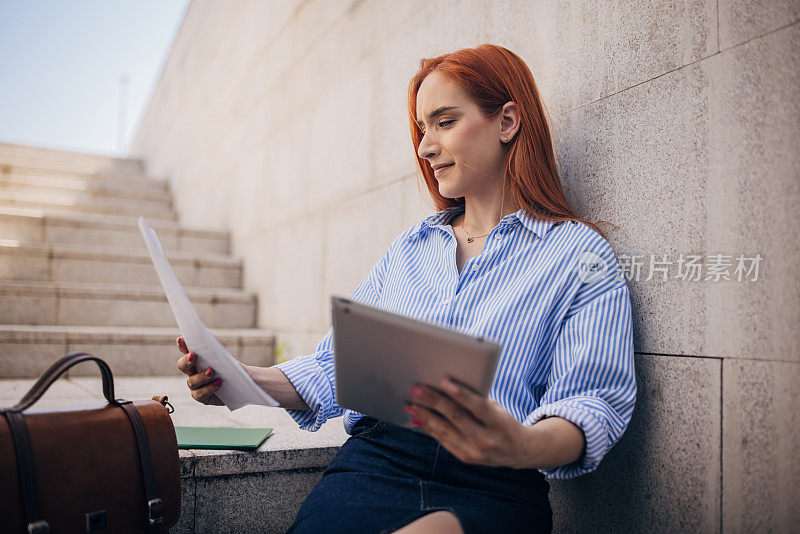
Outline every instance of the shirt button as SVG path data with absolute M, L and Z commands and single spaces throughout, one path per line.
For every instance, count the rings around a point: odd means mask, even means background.
M 442 302 L 443 305 L 446 305 L 450 303 L 449 299 L 443 299 Z
M 472 267 L 473 272 L 474 271 L 478 271 L 479 267 L 476 265 Z
M 502 235 L 498 233 L 498 234 L 495 235 L 495 239 L 499 240 L 502 239 Z

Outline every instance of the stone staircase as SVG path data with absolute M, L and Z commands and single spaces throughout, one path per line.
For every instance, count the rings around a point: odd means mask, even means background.
M 175 375 L 178 354 L 174 341 L 179 332 L 137 227 L 137 216 L 144 215 L 158 235 L 166 254 L 201 318 L 233 355 L 245 364 L 266 366 L 274 363 L 274 336 L 256 328 L 257 297 L 241 289 L 242 263 L 229 256 L 229 236 L 224 232 L 182 227 L 173 207 L 167 182 L 149 179 L 140 161 L 0 143 L 0 378 L 37 378 L 53 361 L 69 351 L 82 350 L 103 357 L 119 376 L 146 376 Z M 77 366 L 70 374 L 97 374 L 91 366 Z
M 135 222 L 143 214 L 158 235 L 169 261 L 203 321 L 234 356 L 247 365 L 273 365 L 274 339 L 267 331 L 256 329 L 256 297 L 241 289 L 242 265 L 230 256 L 227 233 L 182 227 L 171 203 L 168 184 L 147 178 L 140 162 L 0 143 L 0 407 L 16 404 L 51 363 L 68 352 L 80 350 L 102 357 L 113 368 L 116 397 L 139 400 L 167 394 L 175 410 L 171 415 L 174 426 L 269 427 L 274 431 L 257 451 L 181 449 L 181 520 L 169 531 L 176 534 L 219 531 L 234 532 L 286 532 L 301 504 L 347 437 L 340 418 L 315 432 L 302 431 L 284 409 L 249 405 L 233 412 L 222 406 L 205 406 L 193 400 L 176 365 L 178 330 Z M 96 364 L 80 363 L 52 385 L 33 409 L 52 409 L 105 404 Z

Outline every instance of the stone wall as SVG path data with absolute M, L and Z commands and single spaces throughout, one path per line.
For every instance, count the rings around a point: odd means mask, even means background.
M 259 293 L 259 325 L 274 330 L 284 359 L 312 351 L 329 326 L 329 294 L 349 294 L 400 231 L 433 211 L 432 202 L 419 192 L 406 114 L 407 85 L 421 58 L 487 42 L 506 46 L 528 62 L 551 115 L 563 184 L 573 206 L 582 217 L 617 224 L 608 236 L 619 258 L 644 259 L 640 274 L 629 271 L 634 313 L 639 399 L 630 428 L 594 474 L 552 484 L 551 496 L 558 532 L 791 530 L 800 518 L 800 468 L 798 410 L 800 406 L 800 246 L 795 219 L 800 210 L 800 90 L 800 4 L 792 0 L 568 1 L 317 1 L 216 3 L 194 0 L 189 9 L 130 154 L 143 159 L 151 176 L 169 179 L 183 223 L 231 230 L 233 252 L 244 260 L 245 286 Z M 679 263 L 693 254 L 704 263 L 700 280 L 682 278 Z M 735 279 L 739 254 L 748 259 L 760 254 L 758 275 Z M 731 260 L 728 281 L 713 274 L 712 262 Z M 669 261 L 666 279 L 649 262 Z

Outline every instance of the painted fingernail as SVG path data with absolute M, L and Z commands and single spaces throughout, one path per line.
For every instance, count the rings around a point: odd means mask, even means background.
M 194 360 L 194 353 L 189 353 L 187 357 L 187 359 L 190 363 L 191 362 Z
M 421 426 L 421 424 L 418 420 L 412 419 L 409 421 L 416 426 Z
M 414 415 L 416 412 L 415 408 L 412 406 L 404 406 L 404 410 L 408 413 Z
M 213 370 L 210 368 L 208 368 L 205 372 L 206 375 L 210 377 L 213 375 Z
M 218 380 L 214 381 L 213 385 L 216 386 L 220 386 L 221 382 L 221 379 L 216 379 Z

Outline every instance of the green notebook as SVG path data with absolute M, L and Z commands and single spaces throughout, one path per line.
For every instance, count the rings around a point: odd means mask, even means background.
M 232 428 L 210 427 L 175 427 L 178 444 L 178 448 L 189 449 L 223 449 L 252 450 L 258 448 L 272 432 L 272 428 Z

